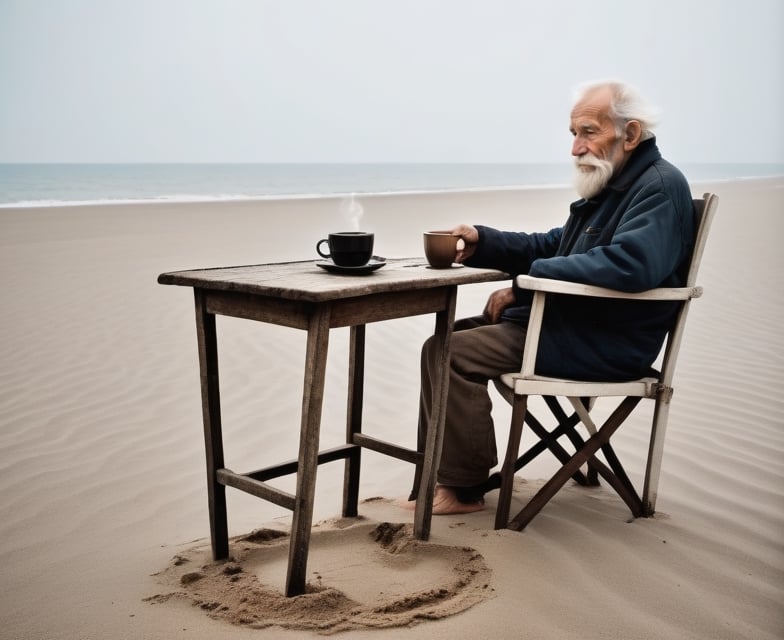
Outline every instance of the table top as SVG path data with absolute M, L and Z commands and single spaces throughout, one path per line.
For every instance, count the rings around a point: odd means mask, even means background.
M 202 269 L 163 273 L 157 278 L 160 284 L 186 286 L 210 290 L 233 291 L 294 300 L 317 302 L 354 297 L 392 291 L 408 291 L 456 285 L 498 281 L 509 279 L 509 275 L 498 270 L 474 268 L 458 265 L 445 269 L 430 268 L 424 258 L 406 258 L 402 259 L 388 259 L 383 267 L 362 275 L 333 273 L 318 266 L 317 261 L 292 262 Z

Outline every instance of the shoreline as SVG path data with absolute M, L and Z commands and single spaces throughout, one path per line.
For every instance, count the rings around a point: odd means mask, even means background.
M 212 204 L 320 200 L 353 198 L 369 198 L 399 196 L 454 195 L 464 193 L 494 193 L 560 190 L 572 188 L 570 183 L 543 183 L 535 184 L 477 187 L 461 187 L 434 189 L 409 189 L 378 191 L 343 191 L 331 193 L 316 193 L 249 195 L 178 195 L 139 199 L 26 201 L 7 203 L 0 203 L 0 211 L 8 209 L 53 209 L 79 207 L 92 207 L 126 205 L 187 204 Z M 689 181 L 689 185 L 704 184 L 729 184 L 737 182 L 747 182 L 772 180 L 777 181 L 784 178 L 784 174 L 705 179 Z

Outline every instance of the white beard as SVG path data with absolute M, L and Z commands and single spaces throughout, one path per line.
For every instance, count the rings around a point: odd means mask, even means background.
M 614 167 L 613 163 L 607 160 L 603 160 L 590 153 L 587 153 L 582 156 L 575 158 L 575 162 L 576 172 L 574 178 L 574 185 L 577 192 L 582 198 L 588 199 L 593 197 L 600 193 L 608 184 L 614 172 Z M 593 167 L 585 172 L 582 167 Z

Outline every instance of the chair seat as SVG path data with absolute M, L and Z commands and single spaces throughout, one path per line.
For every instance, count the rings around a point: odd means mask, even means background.
M 659 385 L 659 379 L 652 377 L 646 377 L 636 380 L 621 382 L 589 382 L 539 376 L 523 377 L 520 372 L 502 374 L 499 381 L 511 392 L 518 395 L 545 395 L 573 397 L 632 396 L 636 397 L 655 398 Z M 508 399 L 500 385 L 496 385 L 500 392 Z

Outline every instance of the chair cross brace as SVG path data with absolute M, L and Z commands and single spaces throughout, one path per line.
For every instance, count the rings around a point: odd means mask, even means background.
M 501 508 L 497 513 L 496 528 L 507 526 L 511 529 L 520 531 L 524 528 L 575 473 L 582 465 L 587 464 L 606 480 L 615 490 L 629 507 L 635 517 L 643 515 L 642 500 L 638 495 L 609 443 L 610 438 L 632 412 L 642 398 L 639 397 L 626 397 L 596 432 L 568 459 L 554 476 L 547 482 L 518 514 L 507 524 L 508 513 L 503 513 Z M 514 464 L 502 470 L 502 492 L 506 489 L 510 494 L 514 473 Z M 527 396 L 516 396 L 512 412 L 525 412 Z M 515 450 L 519 444 L 523 421 L 519 420 L 520 427 L 514 434 L 510 434 L 510 449 Z M 601 449 L 608 461 L 609 467 L 594 456 Z M 503 476 L 508 472 L 508 481 L 504 487 Z M 512 444 L 513 437 L 518 441 Z M 499 497 L 499 505 L 503 501 Z
M 550 432 L 532 413 L 526 412 L 525 423 L 529 425 L 539 440 L 517 459 L 514 465 L 515 472 L 519 471 L 542 453 L 549 449 L 559 460 L 562 464 L 567 462 L 571 455 L 557 440 L 564 436 L 568 437 L 577 450 L 585 444 L 585 440 L 573 428 L 581 422 L 580 418 L 575 412 L 568 416 L 554 396 L 545 396 L 544 400 L 555 417 L 558 424 Z M 580 486 L 598 486 L 597 473 L 590 467 L 587 475 L 578 469 L 572 477 Z M 501 488 L 501 472 L 495 472 L 483 483 L 477 487 L 485 493 Z M 587 398 L 580 401 L 587 402 Z
M 558 423 L 555 429 L 548 431 L 530 412 L 526 413 L 525 421 L 544 444 L 559 460 L 563 464 L 567 462 L 571 456 L 556 440 L 565 434 L 577 451 L 584 446 L 585 440 L 578 433 L 575 428 L 582 420 L 578 412 L 567 415 L 555 396 L 544 396 L 543 399 Z M 587 475 L 578 469 L 572 477 L 580 486 L 598 486 L 598 479 L 595 469 L 590 467 Z M 528 459 L 528 454 L 534 450 L 540 448 L 538 443 L 517 460 L 515 472 L 539 454 L 534 454 Z M 590 398 L 575 399 L 575 408 L 581 406 L 586 414 Z

